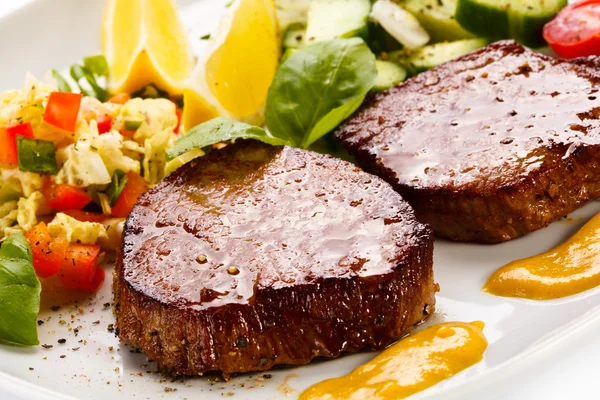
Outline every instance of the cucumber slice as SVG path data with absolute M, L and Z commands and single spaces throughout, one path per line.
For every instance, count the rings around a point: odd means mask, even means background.
M 473 37 L 475 36 L 463 28 L 454 18 L 457 3 L 456 0 L 408 0 L 404 3 L 404 7 L 416 17 L 425 30 L 429 33 L 432 42 L 454 41 Z
M 368 17 L 370 12 L 371 6 L 370 0 L 312 0 L 309 6 L 307 28 L 304 43 L 308 44 L 320 41 L 336 38 L 347 38 L 357 36 L 362 37 L 366 39 L 368 35 Z
M 429 42 L 429 35 L 421 26 L 416 18 L 397 4 L 389 0 L 379 0 L 374 3 L 371 14 L 371 18 L 377 22 L 392 36 L 405 47 L 410 49 L 414 49 L 422 46 Z
M 426 46 L 413 52 L 410 56 L 398 57 L 398 54 L 390 54 L 390 59 L 396 59 L 400 65 L 404 66 L 412 76 L 427 70 L 477 49 L 486 46 L 488 43 L 487 39 L 465 39 L 453 42 L 441 43 Z
M 275 6 L 279 24 L 279 26 L 282 32 L 288 29 L 291 25 L 299 23 L 305 26 L 307 19 L 307 14 L 309 6 L 309 0 L 275 0 Z
M 382 26 L 375 22 L 369 22 L 369 39 L 367 44 L 371 49 L 374 54 L 379 54 L 383 52 L 388 52 L 400 50 L 404 47 L 400 43 L 385 30 Z
M 512 38 L 529 47 L 538 47 L 544 45 L 542 34 L 544 24 L 553 18 L 561 9 L 567 5 L 567 0 L 458 0 L 455 16 L 457 21 L 466 29 L 474 34 L 496 40 Z
M 295 49 L 301 47 L 303 44 L 306 31 L 306 27 L 302 24 L 294 24 L 289 27 L 285 32 L 283 36 L 283 45 L 284 49 L 291 49 L 289 48 Z
M 405 80 L 407 76 L 407 71 L 399 65 L 393 62 L 389 61 L 376 60 L 376 66 L 378 75 L 375 83 L 373 87 L 373 91 L 380 91 L 388 89 L 392 87 Z

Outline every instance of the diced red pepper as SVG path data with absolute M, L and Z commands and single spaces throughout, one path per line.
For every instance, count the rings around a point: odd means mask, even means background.
M 104 269 L 100 268 L 96 268 L 96 272 L 92 281 L 88 287 L 86 289 L 94 292 L 99 290 L 103 283 L 105 278 L 105 273 Z
M 122 129 L 118 132 L 125 137 L 132 138 L 133 138 L 134 135 L 136 131 L 134 130 L 128 130 Z
M 177 107 L 176 110 L 177 120 L 177 124 L 174 130 L 174 133 L 177 134 L 179 133 L 180 127 L 181 125 L 182 111 L 181 109 Z
M 131 99 L 131 96 L 127 93 L 120 93 L 116 95 L 107 100 L 107 102 L 113 103 L 115 104 L 119 104 L 123 105 L 124 104 Z
M 16 138 L 17 134 L 18 135 L 33 139 L 35 138 L 33 129 L 30 123 L 26 122 L 27 123 L 23 123 L 7 128 L 8 133 Z
M 99 223 L 107 219 L 107 216 L 101 213 L 97 213 L 84 211 L 77 209 L 73 209 L 69 210 L 63 210 L 62 212 L 67 215 L 79 221 L 84 222 L 95 222 Z
M 48 205 L 52 208 L 59 211 L 75 209 L 80 209 L 84 207 L 92 201 L 91 196 L 83 189 L 66 184 L 55 184 L 48 176 L 45 180 L 42 191 Z
M 96 245 L 71 243 L 68 247 L 67 251 L 60 268 L 58 276 L 65 288 L 74 289 L 84 289 L 89 290 L 96 275 L 97 268 L 96 264 L 100 253 L 100 246 Z
M 49 277 L 57 273 L 60 269 L 65 257 L 69 243 L 66 236 L 62 235 L 55 238 L 52 238 L 48 231 L 45 223 L 42 222 L 24 234 L 30 244 L 33 256 L 33 265 L 37 275 L 43 278 Z
M 28 122 L 5 128 L 0 127 L 0 162 L 13 165 L 18 165 L 18 153 L 16 136 L 18 135 L 34 139 L 34 133 L 31 124 Z
M 130 171 L 127 174 L 128 180 L 112 208 L 112 215 L 116 217 L 124 218 L 128 216 L 136 202 L 148 188 L 145 179 L 134 172 Z
M 78 93 L 52 92 L 49 97 L 43 119 L 46 123 L 66 131 L 73 133 L 75 129 L 78 114 L 81 103 L 82 95 Z
M 112 123 L 113 118 L 108 115 L 102 115 L 96 118 L 99 134 L 101 134 L 106 133 L 111 131 Z

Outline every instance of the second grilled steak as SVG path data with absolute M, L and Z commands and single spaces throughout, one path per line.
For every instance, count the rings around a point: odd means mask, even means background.
M 526 49 L 512 41 L 496 43 L 426 72 L 388 91 L 374 95 L 337 133 L 337 138 L 357 157 L 364 167 L 386 179 L 412 205 L 421 221 L 430 224 L 437 235 L 454 240 L 493 243 L 505 241 L 544 227 L 590 200 L 600 196 L 600 62 L 594 59 L 569 61 L 553 59 Z
M 331 157 L 288 147 L 274 147 L 254 142 L 240 142 L 183 166 L 142 197 L 127 220 L 123 247 L 116 264 L 115 283 L 119 337 L 141 348 L 147 355 L 173 374 L 195 375 L 209 371 L 220 371 L 226 374 L 267 369 L 279 364 L 304 364 L 316 357 L 337 357 L 341 352 L 386 347 L 433 311 L 435 288 L 432 269 L 433 238 L 429 228 L 417 222 L 411 208 L 388 184 L 348 163 Z

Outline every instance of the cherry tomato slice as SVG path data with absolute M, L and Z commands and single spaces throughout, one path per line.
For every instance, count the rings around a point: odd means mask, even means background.
M 600 55 L 600 0 L 588 0 L 575 3 L 561 10 L 555 18 L 544 26 L 543 34 L 544 38 L 556 53 L 563 58 L 572 58 L 589 56 L 594 55 Z

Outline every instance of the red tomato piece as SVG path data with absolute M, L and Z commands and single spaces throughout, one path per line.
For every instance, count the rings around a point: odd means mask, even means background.
M 114 206 L 112 208 L 112 215 L 116 217 L 124 218 L 128 216 L 136 202 L 147 189 L 147 184 L 143 177 L 131 171 L 127 173 L 128 179 L 126 184 L 116 201 Z
M 116 95 L 107 100 L 107 102 L 113 103 L 115 104 L 119 104 L 123 105 L 124 104 L 131 99 L 131 96 L 127 93 L 120 93 Z
M 66 184 L 54 184 L 51 179 L 47 176 L 42 191 L 47 203 L 52 208 L 60 211 L 74 209 L 80 209 L 84 207 L 92 201 L 92 198 L 83 189 Z
M 600 0 L 587 0 L 581 2 L 575 3 L 568 6 L 559 12 L 555 18 L 544 26 L 543 35 L 545 39 L 555 52 L 562 57 L 567 58 L 572 58 L 596 55 L 600 55 Z
M 89 290 L 91 284 L 96 274 L 97 267 L 96 265 L 100 252 L 100 246 L 96 245 L 82 244 L 73 243 L 68 246 L 67 251 L 60 268 L 58 276 L 65 288 L 74 289 L 84 289 Z
M 18 165 L 18 158 L 17 141 L 16 136 L 18 135 L 30 138 L 34 138 L 34 133 L 31 124 L 28 122 L 5 128 L 0 127 L 0 162 L 13 165 Z
M 43 119 L 47 123 L 61 129 L 72 133 L 74 132 L 78 114 L 81 103 L 82 95 L 78 93 L 52 92 L 49 97 Z
M 112 126 L 112 122 L 113 118 L 108 115 L 102 115 L 96 118 L 99 134 L 110 132 Z
M 106 215 L 99 213 L 89 212 L 76 209 L 69 210 L 63 210 L 62 212 L 67 215 L 79 221 L 84 222 L 95 222 L 99 223 L 105 220 L 107 217 Z
M 48 231 L 45 223 L 42 222 L 24 234 L 30 245 L 33 256 L 33 265 L 37 275 L 42 278 L 46 278 L 55 274 L 59 271 L 66 254 L 69 243 L 65 236 L 59 236 L 53 239 Z

